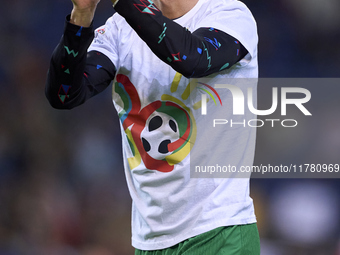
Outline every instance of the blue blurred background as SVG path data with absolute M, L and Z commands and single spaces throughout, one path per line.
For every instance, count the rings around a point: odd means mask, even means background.
M 111 103 L 111 91 L 108 89 L 85 104 L 71 111 L 59 111 L 51 108 L 44 96 L 45 80 L 51 54 L 62 34 L 65 16 L 71 11 L 72 5 L 68 0 L 41 1 L 37 0 L 2 0 L 0 12 L 0 103 L 0 255 L 42 254 L 61 255 L 117 255 L 134 254 L 130 242 L 130 212 L 131 202 L 125 182 L 122 161 L 119 125 L 117 115 Z M 340 2 L 336 0 L 276 0 L 272 1 L 256 0 L 245 0 L 257 20 L 260 40 L 259 49 L 260 77 L 340 77 Z M 340 255 L 340 179 L 252 179 L 251 192 L 255 204 L 262 244 L 262 255 Z M 340 136 L 339 109 L 333 109 L 332 120 L 325 125 L 316 123 L 311 129 L 315 130 L 307 145 L 322 146 L 320 150 L 297 150 L 294 155 L 310 161 L 318 154 L 340 158 Z M 273 163 L 277 159 L 271 145 L 276 137 L 259 131 L 256 162 L 270 156 Z M 114 12 L 109 1 L 103 1 L 99 4 L 94 24 L 97 28 Z M 290 152 L 292 148 L 286 143 L 279 149 Z M 340 95 L 340 90 L 334 91 Z

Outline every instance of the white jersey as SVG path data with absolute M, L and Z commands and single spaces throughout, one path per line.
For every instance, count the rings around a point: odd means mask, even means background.
M 197 92 L 195 88 L 188 89 L 191 80 L 186 78 L 158 59 L 121 16 L 116 13 L 103 26 L 96 30 L 95 38 L 89 49 L 101 52 L 107 56 L 117 68 L 117 72 L 113 89 L 113 102 L 121 121 L 123 151 L 127 183 L 132 199 L 132 245 L 136 248 L 144 250 L 163 249 L 174 245 L 186 239 L 221 226 L 247 224 L 256 222 L 252 200 L 249 196 L 249 178 L 190 178 L 190 163 L 202 164 L 214 158 L 222 158 L 234 165 L 252 165 L 255 146 L 255 130 L 241 129 L 230 132 L 222 132 L 204 133 L 200 109 L 193 101 Z M 212 83 L 218 78 L 258 78 L 257 53 L 257 33 L 256 24 L 250 12 L 244 4 L 235 0 L 201 0 L 187 13 L 174 21 L 193 32 L 200 27 L 211 27 L 225 32 L 239 40 L 250 53 L 232 68 L 208 76 Z M 190 160 L 191 148 L 205 148 L 205 155 L 195 157 L 195 162 Z M 221 145 L 215 150 L 218 141 L 223 141 Z M 225 97 L 221 99 L 225 101 L 231 100 Z

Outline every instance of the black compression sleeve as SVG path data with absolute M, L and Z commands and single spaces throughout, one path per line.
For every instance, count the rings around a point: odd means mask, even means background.
M 163 16 L 160 10 L 149 0 L 121 0 L 115 5 L 115 10 L 126 19 L 129 24 L 148 45 L 153 52 L 163 61 L 168 64 L 178 72 L 187 77 L 202 77 L 229 68 L 243 58 L 247 53 L 247 51 L 238 40 L 222 31 L 212 28 L 200 28 L 192 33 L 175 22 Z
M 74 25 L 66 21 L 64 33 L 59 44 L 53 52 L 47 77 L 45 93 L 50 103 L 54 108 L 63 109 L 70 109 L 83 103 L 87 100 L 105 89 L 110 83 L 114 76 L 116 70 L 111 61 L 104 55 L 98 52 L 94 51 L 87 53 L 88 48 L 93 39 L 94 35 L 93 27 L 86 28 Z

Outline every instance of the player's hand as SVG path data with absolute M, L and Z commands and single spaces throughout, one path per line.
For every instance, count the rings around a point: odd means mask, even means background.
M 72 10 L 70 22 L 76 25 L 87 27 L 91 24 L 93 19 L 96 8 L 100 0 L 72 0 L 73 6 L 73 10 Z

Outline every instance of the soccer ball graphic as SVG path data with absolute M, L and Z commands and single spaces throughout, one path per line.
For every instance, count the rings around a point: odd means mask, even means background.
M 141 134 L 141 139 L 143 146 L 144 150 L 149 154 L 149 156 L 157 160 L 163 160 L 167 156 L 172 153 L 168 148 L 168 144 L 172 143 L 180 138 L 179 130 L 178 129 L 178 125 L 174 118 L 173 118 L 167 114 L 160 112 L 155 112 L 146 120 L 146 125 Z

